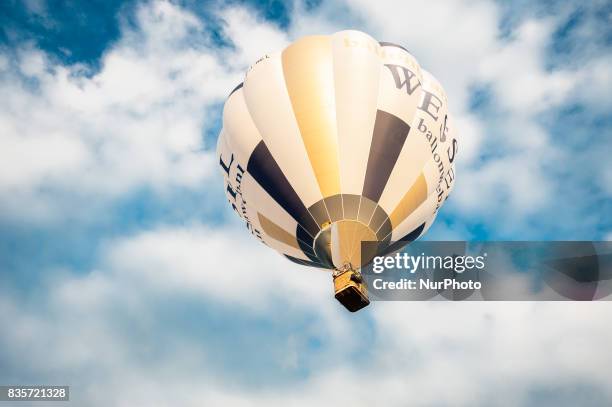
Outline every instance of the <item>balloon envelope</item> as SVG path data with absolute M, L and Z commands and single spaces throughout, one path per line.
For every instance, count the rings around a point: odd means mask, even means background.
M 390 253 L 422 235 L 430 226 L 452 187 L 455 179 L 454 167 L 457 145 L 455 130 L 448 115 L 446 94 L 435 78 L 421 68 L 414 57 L 401 46 L 376 40 L 359 31 L 342 31 L 329 36 L 310 36 L 297 40 L 281 52 L 265 56 L 250 68 L 243 82 L 232 91 L 224 105 L 223 122 L 217 152 L 229 202 L 255 237 L 299 264 L 330 269 L 358 269 L 375 255 Z M 368 253 L 361 253 L 361 241 L 377 241 L 376 249 Z

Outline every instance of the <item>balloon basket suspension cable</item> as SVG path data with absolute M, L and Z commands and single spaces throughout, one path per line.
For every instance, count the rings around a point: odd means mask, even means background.
M 355 312 L 367 306 L 370 302 L 368 298 L 367 287 L 362 275 L 359 271 L 354 269 L 350 263 L 346 263 L 342 269 L 337 269 L 333 271 L 333 278 L 335 297 L 341 304 L 351 312 Z

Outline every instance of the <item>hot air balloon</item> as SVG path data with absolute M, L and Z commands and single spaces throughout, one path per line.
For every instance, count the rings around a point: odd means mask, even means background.
M 425 233 L 453 187 L 457 140 L 447 107 L 447 96 L 436 79 L 420 67 L 415 58 L 403 47 L 392 43 L 377 41 L 365 33 L 349 30 L 326 36 L 307 36 L 296 41 L 280 52 L 264 56 L 249 69 L 244 80 L 229 95 L 224 105 L 222 129 L 218 141 L 217 153 L 228 199 L 233 209 L 246 223 L 247 228 L 257 239 L 299 265 L 332 270 L 336 298 L 352 312 L 369 304 L 366 287 L 359 270 L 375 256 L 394 252 Z M 377 242 L 371 252 L 361 253 L 363 241 Z

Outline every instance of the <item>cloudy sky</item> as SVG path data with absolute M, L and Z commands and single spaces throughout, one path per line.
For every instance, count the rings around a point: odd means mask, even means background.
M 608 303 L 375 303 L 357 314 L 349 314 L 332 298 L 329 274 L 300 268 L 255 242 L 227 205 L 214 154 L 224 99 L 258 58 L 306 34 L 327 34 L 344 29 L 361 29 L 378 39 L 404 45 L 445 86 L 461 138 L 456 187 L 426 238 L 435 240 L 612 240 L 612 6 L 609 1 L 516 1 L 460 0 L 443 2 L 378 0 L 210 1 L 150 1 L 58 2 L 8 0 L 0 3 L 0 373 L 0 384 L 69 384 L 74 405 L 108 406 L 301 405 L 348 403 L 359 405 L 612 405 L 612 326 L 612 306 Z

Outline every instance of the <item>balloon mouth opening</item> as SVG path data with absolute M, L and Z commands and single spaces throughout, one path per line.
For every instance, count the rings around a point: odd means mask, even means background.
M 322 226 L 321 230 L 314 239 L 314 249 L 315 253 L 329 268 L 341 271 L 352 270 L 358 270 L 364 265 L 368 264 L 376 254 L 375 245 L 361 245 L 363 241 L 378 242 L 376 233 L 367 225 L 357 220 L 352 220 L 346 219 L 332 222 L 325 222 Z

